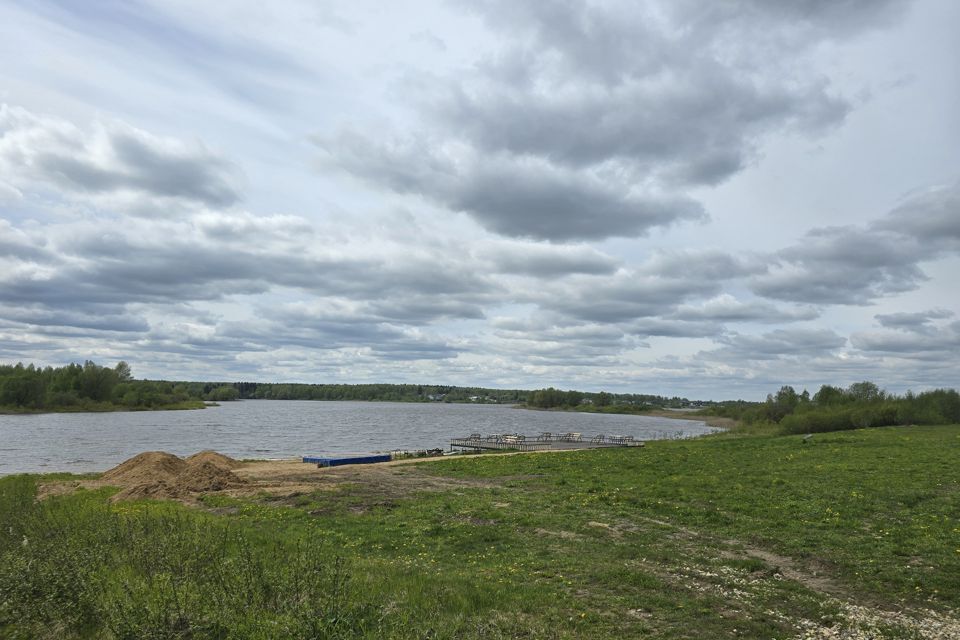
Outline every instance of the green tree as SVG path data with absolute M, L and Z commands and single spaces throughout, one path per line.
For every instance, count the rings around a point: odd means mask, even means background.
M 769 419 L 775 422 L 780 422 L 784 417 L 793 413 L 800 401 L 800 398 L 792 386 L 786 385 L 779 390 L 775 396 L 768 395 L 766 406 L 767 415 Z
M 123 382 L 129 381 L 133 379 L 131 368 L 127 362 L 121 360 L 116 365 L 114 369 L 118 381 Z
M 846 399 L 846 395 L 843 389 L 829 385 L 824 385 L 813 395 L 813 402 L 819 405 L 826 406 L 834 405 L 843 403 Z
M 864 381 L 856 383 L 850 385 L 846 392 L 847 396 L 852 400 L 860 402 L 869 402 L 881 400 L 885 397 L 885 394 L 874 382 Z

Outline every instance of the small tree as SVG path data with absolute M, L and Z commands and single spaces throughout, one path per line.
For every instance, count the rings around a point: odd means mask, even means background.
M 114 369 L 118 380 L 121 382 L 126 382 L 133 379 L 131 368 L 127 362 L 121 360 L 116 365 Z
M 767 399 L 766 408 L 767 415 L 769 419 L 775 422 L 780 422 L 784 417 L 793 413 L 800 400 L 793 386 L 785 385 L 777 392 L 776 396 L 768 395 Z

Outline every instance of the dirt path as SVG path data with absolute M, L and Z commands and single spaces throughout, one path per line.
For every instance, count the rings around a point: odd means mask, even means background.
M 419 491 L 436 491 L 459 487 L 481 487 L 492 486 L 490 481 L 467 480 L 434 476 L 418 470 L 414 465 L 429 460 L 442 460 L 443 458 L 411 459 L 364 465 L 351 465 L 323 468 L 293 460 L 247 462 L 233 472 L 247 482 L 244 486 L 227 490 L 227 495 L 248 496 L 266 493 L 275 496 L 294 495 L 320 490 L 331 490 L 344 485 L 351 485 L 366 493 L 374 493 L 393 498 Z
M 876 640 L 902 638 L 914 638 L 926 640 L 960 640 L 960 619 L 955 612 L 946 613 L 909 607 L 890 607 L 889 603 L 881 604 L 863 596 L 830 574 L 824 565 L 815 561 L 801 561 L 734 539 L 720 539 L 698 531 L 662 520 L 651 518 L 637 518 L 635 523 L 608 525 L 601 523 L 588 523 L 610 530 L 612 534 L 651 524 L 669 530 L 675 539 L 699 542 L 699 553 L 708 553 L 712 547 L 719 557 L 733 559 L 755 559 L 764 562 L 773 571 L 772 579 L 795 582 L 818 594 L 837 607 L 841 614 L 838 621 L 828 627 L 823 627 L 820 621 L 806 620 L 793 620 L 797 629 L 795 640 Z M 737 594 L 738 589 L 731 589 L 728 593 Z M 696 567 L 687 567 L 696 574 Z

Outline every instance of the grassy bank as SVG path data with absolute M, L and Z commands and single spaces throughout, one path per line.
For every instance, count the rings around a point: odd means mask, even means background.
M 211 494 L 200 509 L 152 502 L 107 504 L 108 488 L 34 502 L 36 477 L 0 478 L 0 637 L 215 637 L 702 638 L 814 638 L 824 628 L 868 630 L 875 637 L 932 638 L 954 623 L 960 598 L 960 426 L 864 429 L 813 437 L 724 434 L 690 441 L 651 442 L 644 448 L 501 456 L 474 456 L 397 467 L 404 477 L 429 479 L 429 491 L 398 493 L 394 487 L 359 481 L 283 496 L 240 499 Z
M 47 413 L 91 413 L 145 411 L 163 411 L 204 409 L 208 406 L 216 406 L 201 400 L 194 400 L 193 399 L 149 406 L 130 406 L 108 402 L 90 402 L 67 406 L 45 407 L 41 408 L 17 406 L 6 406 L 0 405 L 0 414 L 11 415 L 27 415 Z

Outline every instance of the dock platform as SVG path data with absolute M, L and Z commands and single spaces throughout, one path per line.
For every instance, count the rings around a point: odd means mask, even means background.
M 552 450 L 570 450 L 617 447 L 644 447 L 644 442 L 635 440 L 632 436 L 618 435 L 614 436 L 598 435 L 586 438 L 579 433 L 542 433 L 533 439 L 520 434 L 494 434 L 483 436 L 476 433 L 464 438 L 455 438 L 450 441 L 451 450 L 456 448 L 475 451 L 488 450 L 535 451 Z

